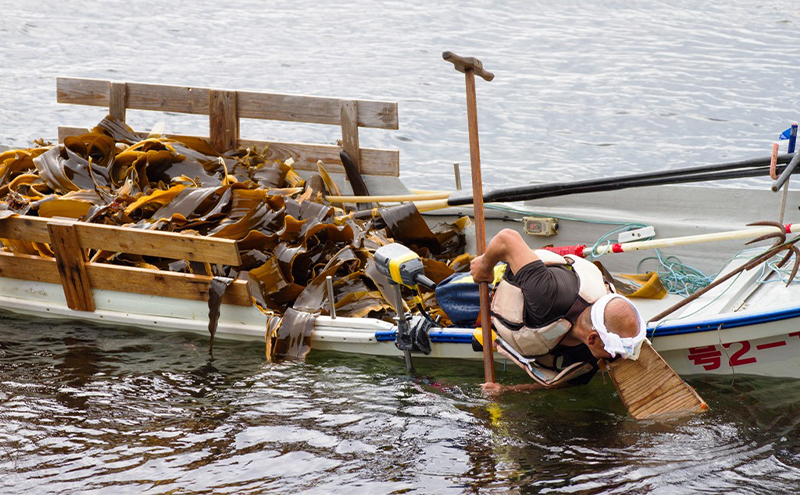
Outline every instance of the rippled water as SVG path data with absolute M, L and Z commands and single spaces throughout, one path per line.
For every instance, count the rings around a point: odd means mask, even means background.
M 557 180 L 692 165 L 766 154 L 777 134 L 798 119 L 800 6 L 787 2 L 553 2 L 355 1 L 339 4 L 304 1 L 32 2 L 1 0 L 0 143 L 22 147 L 37 137 L 55 137 L 57 124 L 91 125 L 104 116 L 103 110 L 55 104 L 56 75 L 399 101 L 400 131 L 362 131 L 362 145 L 401 149 L 402 176 L 411 187 L 452 188 L 452 161 L 468 162 L 463 77 L 439 58 L 442 50 L 479 57 L 497 77 L 492 83 L 477 82 L 485 182 L 491 187 L 529 180 Z M 407 377 L 401 361 L 313 352 L 305 363 L 265 364 L 262 344 L 216 341 L 213 361 L 207 356 L 207 339 L 186 335 L 165 335 L 3 317 L 0 321 L 0 492 L 300 493 L 798 493 L 800 483 L 800 382 L 739 377 L 690 379 L 713 409 L 701 417 L 663 423 L 636 423 L 629 419 L 610 386 L 597 379 L 588 387 L 540 394 L 511 394 L 492 404 L 480 395 L 481 370 L 467 363 L 418 364 L 418 376 Z M 243 137 L 333 143 L 338 132 L 320 126 L 243 122 Z M 129 112 L 129 121 L 143 130 L 164 119 L 168 131 L 203 133 L 207 124 L 198 117 Z M 751 180 L 748 185 L 767 188 L 765 181 Z
M 659 423 L 633 422 L 614 395 L 613 387 L 597 379 L 588 387 L 537 394 L 513 394 L 493 403 L 479 394 L 480 370 L 466 363 L 418 363 L 415 377 L 405 375 L 402 360 L 313 352 L 307 361 L 265 365 L 262 345 L 217 341 L 213 359 L 208 358 L 205 338 L 189 335 L 158 336 L 136 331 L 39 322 L 5 317 L 0 322 L 0 491 L 12 493 L 80 492 L 217 493 L 507 493 L 795 493 L 800 485 L 800 389 L 797 382 L 746 377 L 690 380 L 711 405 L 713 411 L 696 418 Z

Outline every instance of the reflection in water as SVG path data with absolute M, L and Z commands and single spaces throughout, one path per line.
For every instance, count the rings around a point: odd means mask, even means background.
M 62 363 L 56 365 L 55 369 L 59 371 L 65 383 L 59 390 L 56 396 L 57 400 L 67 407 L 75 409 L 85 409 L 88 396 L 82 394 L 82 387 L 86 385 L 98 371 L 98 361 L 100 357 L 93 342 L 73 337 L 64 337 L 63 342 L 65 349 L 62 358 Z
M 481 370 L 470 363 L 417 361 L 417 376 L 407 376 L 402 360 L 312 352 L 307 360 L 266 364 L 261 343 L 216 342 L 213 359 L 207 355 L 207 338 L 180 334 L 155 335 L 148 333 L 3 318 L 0 329 L 0 491 L 15 493 L 131 491 L 329 493 L 353 490 L 359 493 L 475 493 L 516 491 L 522 493 L 684 493 L 732 491 L 786 493 L 796 490 L 800 477 L 800 418 L 800 389 L 795 381 L 741 377 L 703 378 L 690 381 L 713 408 L 703 415 L 660 423 L 631 421 L 611 387 L 598 379 L 586 387 L 545 393 L 511 394 L 489 402 L 480 395 Z

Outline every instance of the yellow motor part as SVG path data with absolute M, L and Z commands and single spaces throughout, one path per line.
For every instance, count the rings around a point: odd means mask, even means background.
M 409 252 L 391 259 L 389 263 L 389 269 L 391 278 L 395 283 L 399 284 L 403 284 L 402 276 L 400 271 L 402 264 L 408 261 L 420 257 L 414 252 L 409 250 Z

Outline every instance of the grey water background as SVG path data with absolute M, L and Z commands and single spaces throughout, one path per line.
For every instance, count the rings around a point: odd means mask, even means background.
M 55 104 L 56 75 L 209 87 L 399 101 L 400 130 L 362 130 L 362 145 L 400 149 L 403 180 L 412 188 L 452 189 L 452 162 L 468 163 L 463 77 L 440 59 L 443 49 L 480 58 L 497 79 L 477 82 L 484 185 L 493 188 L 536 180 L 566 180 L 703 164 L 766 155 L 778 134 L 798 118 L 800 5 L 797 1 L 661 2 L 541 2 L 309 1 L 19 2 L 0 0 L 0 144 L 21 147 L 40 137 L 55 139 L 58 124 L 91 126 L 104 116 L 103 110 Z M 701 417 L 660 423 L 636 423 L 628 418 L 610 386 L 597 379 L 587 387 L 540 394 L 512 394 L 493 401 L 480 395 L 481 370 L 471 363 L 419 363 L 416 376 L 405 375 L 402 361 L 315 352 L 304 362 L 266 364 L 262 344 L 217 341 L 212 360 L 204 336 L 149 333 L 4 316 L 0 321 L 0 493 L 798 493 L 800 483 L 800 382 L 740 376 L 698 377 L 689 380 L 713 408 Z M 242 137 L 331 143 L 339 132 L 322 126 L 243 121 Z M 143 130 L 164 119 L 168 133 L 202 133 L 208 127 L 205 118 L 130 111 L 129 122 Z M 750 179 L 743 186 L 769 187 L 764 179 Z M 500 373 L 505 382 L 521 381 L 518 375 Z

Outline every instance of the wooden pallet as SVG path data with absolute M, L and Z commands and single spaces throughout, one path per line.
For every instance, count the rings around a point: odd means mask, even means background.
M 209 136 L 198 136 L 209 140 L 218 151 L 223 152 L 243 146 L 269 148 L 268 158 L 295 158 L 294 169 L 317 171 L 317 161 L 321 159 L 330 173 L 345 173 L 338 153 L 343 148 L 359 167 L 363 175 L 399 176 L 399 152 L 395 150 L 360 148 L 358 127 L 398 129 L 397 102 L 357 100 L 175 86 L 61 77 L 57 79 L 57 102 L 62 103 L 107 107 L 112 117 L 124 121 L 127 109 L 209 115 Z M 241 139 L 239 135 L 239 122 L 243 118 L 333 125 L 342 127 L 342 146 L 319 144 L 277 142 Z M 85 134 L 86 128 L 59 127 L 59 142 L 66 136 Z

